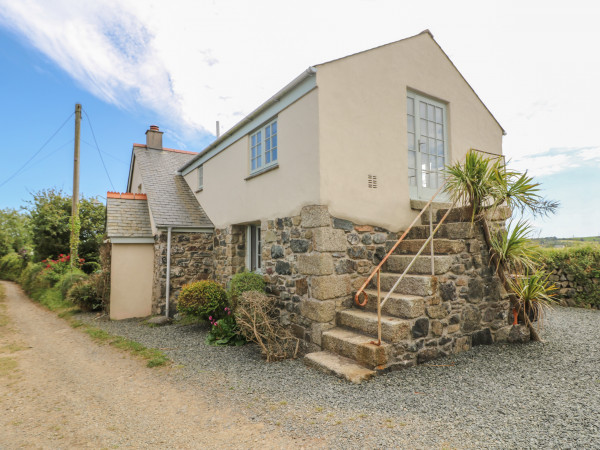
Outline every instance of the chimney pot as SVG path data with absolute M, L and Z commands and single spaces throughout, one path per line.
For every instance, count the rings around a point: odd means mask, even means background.
M 146 132 L 146 144 L 147 148 L 152 148 L 161 150 L 163 149 L 162 138 L 163 132 L 159 131 L 159 127 L 155 125 L 150 125 L 149 129 Z

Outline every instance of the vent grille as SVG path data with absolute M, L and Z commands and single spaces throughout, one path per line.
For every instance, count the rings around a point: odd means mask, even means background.
M 377 175 L 368 175 L 368 188 L 375 189 L 378 187 Z

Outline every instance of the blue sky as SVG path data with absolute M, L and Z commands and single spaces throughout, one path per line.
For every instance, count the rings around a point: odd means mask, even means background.
M 164 134 L 164 146 L 199 151 L 212 140 L 216 119 L 226 130 L 309 66 L 429 30 L 508 133 L 503 142 L 504 151 L 516 169 L 527 170 L 543 183 L 545 196 L 562 201 L 560 211 L 550 219 L 535 221 L 537 235 L 562 237 L 600 235 L 600 207 L 600 139 L 598 131 L 600 91 L 600 59 L 596 48 L 600 38 L 600 5 L 593 1 L 476 1 L 472 0 L 413 2 L 378 0 L 290 1 L 284 13 L 276 0 L 214 2 L 208 0 L 167 2 L 126 0 L 99 0 L 95 2 L 24 0 L 0 0 L 0 123 L 2 128 L 0 184 L 13 175 L 42 145 L 74 111 L 75 103 L 82 103 L 85 113 L 82 124 L 81 193 L 102 198 L 112 187 L 100 160 L 89 125 L 90 120 L 115 191 L 124 191 L 132 142 L 144 142 L 144 133 L 150 124 L 159 125 Z M 0 208 L 22 206 L 32 192 L 52 186 L 71 193 L 73 124 L 72 117 L 50 143 L 18 174 L 0 187 Z

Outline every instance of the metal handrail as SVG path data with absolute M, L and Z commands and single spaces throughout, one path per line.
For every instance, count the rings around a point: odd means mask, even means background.
M 378 342 L 372 341 L 371 343 L 377 345 L 381 345 L 381 334 L 382 330 L 381 323 L 381 309 L 385 303 L 399 284 L 428 244 L 431 244 L 431 261 L 432 275 L 435 275 L 433 237 L 456 204 L 456 200 L 450 207 L 434 229 L 433 228 L 432 204 L 434 199 L 438 196 L 446 184 L 446 181 L 443 183 L 416 217 L 406 230 L 373 271 L 355 295 L 355 301 L 358 306 L 364 307 L 368 301 L 368 294 L 364 291 L 375 275 L 377 275 L 377 305 L 378 327 Z M 380 276 L 382 266 L 405 238 L 422 215 L 429 208 L 429 220 L 430 232 L 429 236 L 401 275 L 386 295 L 382 303 L 381 298 Z M 362 292 L 365 300 L 361 303 L 359 299 Z

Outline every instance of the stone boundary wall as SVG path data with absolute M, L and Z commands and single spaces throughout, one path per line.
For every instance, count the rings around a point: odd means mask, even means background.
M 170 308 L 170 316 L 176 313 L 176 300 L 183 285 L 195 281 L 212 278 L 214 277 L 214 272 L 213 233 L 191 233 L 172 232 L 171 240 Z M 154 282 L 152 298 L 152 314 L 165 314 L 167 248 L 167 231 L 161 231 L 154 238 Z
M 563 306 L 576 307 L 586 303 L 576 301 L 575 297 L 579 295 L 584 295 L 592 292 L 592 287 L 599 288 L 600 284 L 600 278 L 591 278 L 591 283 L 596 286 L 583 286 L 576 281 L 574 275 L 566 273 L 562 268 L 554 268 L 546 266 L 545 269 L 549 275 L 549 280 L 557 287 L 556 296 L 556 300 Z M 600 304 L 590 306 L 600 309 Z

